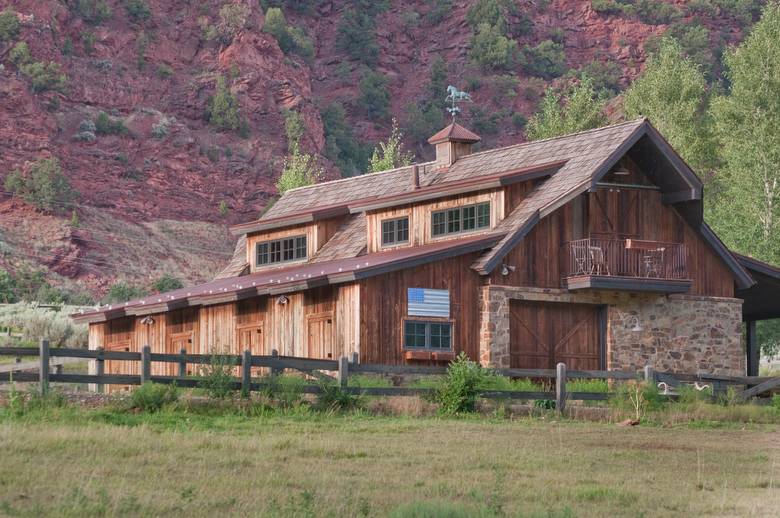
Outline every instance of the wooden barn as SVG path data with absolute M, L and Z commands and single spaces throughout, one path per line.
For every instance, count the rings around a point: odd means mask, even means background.
M 462 350 L 485 365 L 501 367 L 552 368 L 559 360 L 576 369 L 640 369 L 648 362 L 668 371 L 744 374 L 748 357 L 742 340 L 743 299 L 766 309 L 758 319 L 780 314 L 761 297 L 753 275 L 756 265 L 731 253 L 702 219 L 702 182 L 647 120 L 642 119 L 552 139 L 475 152 L 480 137 L 455 123 L 430 138 L 436 154 L 435 161 L 287 191 L 262 218 L 232 228 L 239 241 L 232 261 L 215 281 L 73 315 L 76 320 L 90 323 L 90 348 L 136 351 L 148 343 L 154 352 L 251 352 L 327 359 L 357 353 L 361 362 L 390 364 L 447 362 Z M 109 371 L 124 372 L 122 362 L 110 362 Z M 152 369 L 161 374 L 170 367 L 161 364 Z

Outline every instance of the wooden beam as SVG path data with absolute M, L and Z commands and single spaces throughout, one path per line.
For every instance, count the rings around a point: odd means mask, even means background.
M 780 387 L 780 377 L 776 377 L 760 384 L 750 388 L 738 394 L 736 398 L 743 400 L 743 401 L 755 396 L 763 393 L 775 388 Z
M 668 205 L 683 202 L 701 200 L 702 196 L 701 191 L 694 188 L 680 191 L 664 193 L 662 195 L 662 203 Z
M 746 343 L 747 369 L 747 376 L 757 376 L 759 371 L 759 360 L 760 356 L 759 345 L 757 339 L 757 324 L 755 320 L 748 320 L 746 323 Z

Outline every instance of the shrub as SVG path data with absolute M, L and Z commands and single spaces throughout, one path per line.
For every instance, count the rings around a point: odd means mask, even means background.
M 367 172 L 372 173 L 408 166 L 412 162 L 413 154 L 404 150 L 402 141 L 403 135 L 398 128 L 396 120 L 393 120 L 391 133 L 386 142 L 382 142 L 376 147 L 370 160 L 369 168 Z
M 520 62 L 524 69 L 530 74 L 548 79 L 552 79 L 561 75 L 566 72 L 566 57 L 563 46 L 548 39 L 541 42 L 537 45 L 533 47 L 526 45 L 523 49 L 520 55 Z
M 39 160 L 31 164 L 27 172 L 17 169 L 12 171 L 5 180 L 5 188 L 41 210 L 54 211 L 73 200 L 75 195 L 66 176 L 62 172 L 57 158 L 39 159 Z
M 298 54 L 305 58 L 311 58 L 314 54 L 314 50 L 312 40 L 299 28 L 288 25 L 281 9 L 272 7 L 266 13 L 263 31 L 268 33 L 275 38 L 282 51 L 286 53 L 293 52 Z
M 218 75 L 216 83 L 216 90 L 214 95 L 208 103 L 207 117 L 210 123 L 219 129 L 224 130 L 239 130 L 244 123 L 241 116 L 238 101 L 226 84 L 224 77 Z
M 197 385 L 207 391 L 212 398 L 223 399 L 233 392 L 234 370 L 238 363 L 235 358 L 213 352 L 212 353 L 209 363 L 203 365 L 200 370 L 201 379 Z
M 601 93 L 614 94 L 620 90 L 620 80 L 622 73 L 621 67 L 613 61 L 598 61 L 594 60 L 583 66 L 579 71 L 579 76 L 581 80 L 586 78 L 590 80 L 596 92 Z
M 128 283 L 123 281 L 120 281 L 113 284 L 109 289 L 107 294 L 104 299 L 104 303 L 117 303 L 126 302 L 132 299 L 139 298 L 147 294 L 142 288 L 133 286 Z
M 228 215 L 229 211 L 229 207 L 226 201 L 225 200 L 221 200 L 218 205 L 218 212 L 220 216 L 224 218 Z
M 29 79 L 33 92 L 37 93 L 49 90 L 54 90 L 59 91 L 63 90 L 67 81 L 67 76 L 61 72 L 61 68 L 59 64 L 55 62 L 49 62 L 47 63 L 39 62 L 24 64 L 19 70 Z
M 96 40 L 96 36 L 94 32 L 88 30 L 80 32 L 80 37 L 85 54 L 91 55 L 94 51 L 94 45 Z
M 468 10 L 466 16 L 466 20 L 473 30 L 477 30 L 481 24 L 486 24 L 498 28 L 502 34 L 506 34 L 507 25 L 507 21 L 505 13 L 508 7 L 511 6 L 510 2 L 502 0 L 478 0 Z
M 622 5 L 618 3 L 614 0 L 592 0 L 591 3 L 592 8 L 597 12 L 604 14 L 620 14 L 624 12 Z
M 420 24 L 420 16 L 418 12 L 412 9 L 404 11 L 401 15 L 401 20 L 405 29 L 410 30 L 417 28 Z
M 151 10 L 146 0 L 124 0 L 124 4 L 125 10 L 129 18 L 134 21 L 140 23 L 148 20 L 151 16 Z
M 359 83 L 360 97 L 360 102 L 368 117 L 372 120 L 379 120 L 387 117 L 390 103 L 390 95 L 388 89 L 388 80 L 384 75 L 378 72 L 368 71 Z
M 303 377 L 294 375 L 272 374 L 264 378 L 265 386 L 263 391 L 265 396 L 279 403 L 283 406 L 288 407 L 294 406 L 298 404 L 302 401 L 306 381 Z
M 317 164 L 316 158 L 312 155 L 301 153 L 296 148 L 290 157 L 287 157 L 284 162 L 283 170 L 276 184 L 279 193 L 282 194 L 289 190 L 314 184 L 323 176 L 324 172 Z
M 27 63 L 31 62 L 31 54 L 28 46 L 26 42 L 22 41 L 17 43 L 16 43 L 9 53 L 9 57 L 10 61 L 18 67 Z
M 507 69 L 512 67 L 517 55 L 517 43 L 503 35 L 501 30 L 496 26 L 485 23 L 479 25 L 471 40 L 470 59 L 484 69 Z
M 452 0 L 429 0 L 429 3 L 433 4 L 430 10 L 425 14 L 425 22 L 430 25 L 437 25 L 449 15 L 452 13 Z
M 13 39 L 20 33 L 20 25 L 17 14 L 11 7 L 8 7 L 1 12 L 0 13 L 0 41 L 8 41 Z
M 244 29 L 247 23 L 248 17 L 250 13 L 250 7 L 243 4 L 238 4 L 226 3 L 220 8 L 219 13 L 220 21 L 218 29 L 223 42 L 230 43 L 237 33 Z
M 362 404 L 360 396 L 351 393 L 345 390 L 339 385 L 329 381 L 319 383 L 320 392 L 317 394 L 316 405 L 318 409 L 328 411 L 345 411 L 358 408 Z
M 166 64 L 161 64 L 157 66 L 156 75 L 161 79 L 167 79 L 172 76 L 174 72 L 172 67 Z
M 112 12 L 110 7 L 105 0 L 75 0 L 73 6 L 78 14 L 86 21 L 93 24 L 99 24 L 109 18 Z
M 97 138 L 95 133 L 87 131 L 80 131 L 73 136 L 74 140 L 82 142 L 94 142 Z
M 163 139 L 168 135 L 171 122 L 171 119 L 166 117 L 162 117 L 159 121 L 152 126 L 152 136 L 158 139 Z
M 157 412 L 165 406 L 173 403 L 178 400 L 178 392 L 175 384 L 164 385 L 150 382 L 146 382 L 134 390 L 131 395 L 130 402 L 131 408 L 138 409 L 147 412 Z
M 7 270 L 0 268 L 0 303 L 7 304 L 16 302 L 16 286 L 15 279 L 9 274 Z
M 661 407 L 664 401 L 663 397 L 659 393 L 657 388 L 653 385 L 637 381 L 629 381 L 620 384 L 609 399 L 610 406 L 622 412 L 629 412 L 635 420 L 640 421 L 644 418 L 646 412 L 657 410 Z
M 101 135 L 125 135 L 129 133 L 129 131 L 122 119 L 110 117 L 107 113 L 100 111 L 95 121 L 96 134 Z
M 370 146 L 358 140 L 353 131 L 352 125 L 347 122 L 345 109 L 340 103 L 334 102 L 321 111 L 321 115 L 325 137 L 325 156 L 334 162 L 340 170 L 342 176 L 347 177 L 365 171 L 370 153 Z
M 375 65 L 379 54 L 379 48 L 376 42 L 374 22 L 370 14 L 364 11 L 348 8 L 343 11 L 342 18 L 337 28 L 336 49 L 345 53 L 351 57 L 369 66 Z
M 22 330 L 22 340 L 35 343 L 45 338 L 49 340 L 52 347 L 85 347 L 88 340 L 88 326 L 84 324 L 74 324 L 69 315 L 77 311 L 76 307 L 64 306 L 58 310 L 47 308 L 41 308 L 29 302 L 21 302 L 0 308 L 0 327 L 8 327 Z M 19 292 L 19 287 L 15 286 L 15 291 Z
M 298 111 L 283 109 L 283 115 L 285 123 L 285 130 L 288 146 L 288 150 L 292 151 L 298 148 L 300 140 L 304 133 L 305 127 L 303 116 Z
M 444 414 L 454 414 L 474 411 L 479 393 L 479 387 L 486 380 L 487 372 L 479 364 L 468 359 L 465 353 L 461 352 L 459 356 L 448 365 L 447 374 L 436 389 L 435 398 L 440 406 L 439 411 Z
M 636 15 L 643 23 L 654 25 L 669 24 L 679 19 L 682 14 L 676 6 L 655 0 L 637 0 L 634 4 Z
M 152 283 L 152 288 L 153 290 L 158 293 L 166 292 L 174 290 L 183 288 L 184 286 L 180 279 L 169 274 L 165 274 Z

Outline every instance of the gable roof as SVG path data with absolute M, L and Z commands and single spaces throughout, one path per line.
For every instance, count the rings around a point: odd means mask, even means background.
M 462 126 L 454 122 L 438 132 L 428 139 L 428 144 L 436 144 L 442 142 L 448 141 L 468 143 L 475 143 L 481 140 L 479 136 Z

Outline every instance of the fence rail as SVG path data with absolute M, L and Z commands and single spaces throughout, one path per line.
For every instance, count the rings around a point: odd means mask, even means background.
M 0 381 L 38 382 L 43 393 L 48 392 L 50 382 L 64 383 L 95 384 L 101 392 L 104 385 L 140 385 L 148 381 L 164 384 L 173 384 L 185 388 L 198 387 L 203 379 L 186 375 L 186 364 L 207 364 L 216 360 L 240 368 L 240 376 L 233 379 L 230 383 L 232 389 L 248 393 L 268 386 L 268 382 L 252 380 L 252 367 L 266 367 L 277 373 L 287 369 L 297 370 L 317 377 L 336 381 L 345 392 L 375 396 L 403 396 L 431 394 L 434 389 L 405 387 L 349 387 L 349 375 L 360 374 L 409 375 L 442 375 L 447 373 L 447 367 L 365 364 L 358 363 L 357 355 L 331 360 L 279 356 L 275 350 L 271 356 L 256 356 L 247 351 L 240 355 L 225 355 L 152 353 L 149 346 L 144 346 L 141 352 L 114 351 L 61 348 L 50 348 L 48 341 L 42 340 L 38 349 L 14 347 L 0 347 L 0 356 L 38 356 L 37 372 L 30 372 L 31 368 L 16 372 L 0 372 Z M 566 388 L 567 381 L 576 379 L 629 380 L 644 380 L 650 383 L 662 382 L 673 389 L 665 394 L 675 396 L 674 388 L 684 383 L 711 383 L 715 395 L 725 392 L 727 385 L 739 385 L 749 387 L 736 395 L 743 400 L 777 389 L 780 385 L 780 377 L 728 376 L 657 372 L 647 365 L 643 371 L 597 371 L 568 370 L 565 364 L 559 363 L 555 369 L 496 369 L 497 373 L 507 377 L 547 379 L 554 383 L 554 391 L 515 391 L 485 390 L 479 396 L 492 399 L 555 400 L 557 410 L 564 410 L 567 400 L 607 400 L 610 394 L 597 392 L 569 392 Z M 53 357 L 55 365 L 65 359 L 88 359 L 96 362 L 96 374 L 49 372 Z M 139 374 L 105 374 L 106 360 L 136 361 L 141 363 Z M 176 363 L 179 367 L 177 376 L 151 374 L 151 363 Z M 302 388 L 304 393 L 317 394 L 323 389 L 318 385 L 307 385 Z M 335 378 L 321 371 L 337 373 Z

